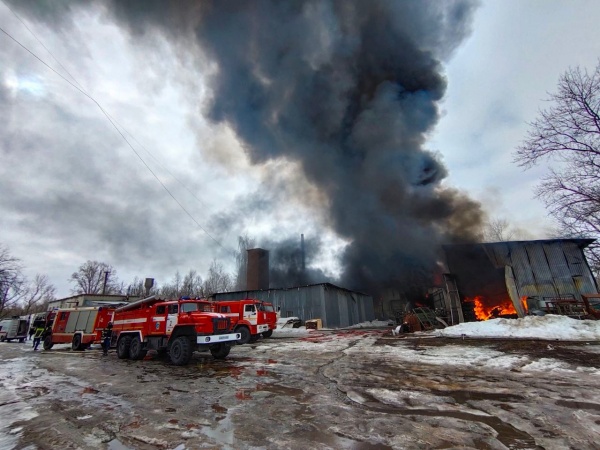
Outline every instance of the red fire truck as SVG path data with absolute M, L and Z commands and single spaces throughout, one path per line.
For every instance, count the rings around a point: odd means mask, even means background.
M 213 312 L 212 304 L 206 300 L 162 300 L 150 297 L 115 309 L 111 346 L 116 346 L 118 358 L 138 360 L 144 358 L 148 350 L 155 350 L 159 353 L 168 353 L 172 363 L 176 365 L 184 365 L 189 362 L 194 351 L 210 351 L 214 358 L 223 359 L 229 354 L 232 344 L 240 338 L 240 334 L 230 332 L 231 322 L 227 316 Z
M 46 337 L 43 344 L 44 350 L 50 350 L 54 344 L 58 344 L 71 343 L 72 349 L 77 351 L 84 350 L 93 344 L 101 342 L 102 331 L 112 319 L 114 308 L 110 307 L 82 307 L 76 308 L 59 309 L 48 313 L 48 323 L 52 323 L 52 333 Z
M 233 331 L 241 335 L 238 344 L 245 344 L 249 342 L 256 341 L 261 335 L 266 338 L 270 337 L 276 328 L 277 316 L 272 304 L 255 299 L 244 299 L 242 300 L 221 300 L 213 302 L 215 307 L 215 311 L 223 314 L 231 319 L 232 327 Z

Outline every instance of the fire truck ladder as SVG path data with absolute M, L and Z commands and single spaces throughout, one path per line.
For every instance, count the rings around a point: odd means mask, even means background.
M 459 294 L 455 279 L 451 274 L 445 274 L 443 275 L 445 286 L 445 291 L 444 291 L 449 318 L 451 325 L 464 322 L 464 318 Z

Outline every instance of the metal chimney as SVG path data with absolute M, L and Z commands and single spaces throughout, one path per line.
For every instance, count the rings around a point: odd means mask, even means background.
M 154 283 L 154 279 L 152 278 L 146 278 L 145 281 L 144 285 L 145 289 L 145 294 L 147 298 L 149 295 L 150 289 L 153 287 Z
M 304 273 L 305 270 L 305 249 L 304 238 L 304 234 L 301 234 L 301 268 Z

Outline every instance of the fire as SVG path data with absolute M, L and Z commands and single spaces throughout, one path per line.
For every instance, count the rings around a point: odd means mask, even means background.
M 482 297 L 477 296 L 472 299 L 465 299 L 468 301 L 472 301 L 474 304 L 474 310 L 477 320 L 488 320 L 497 317 L 501 315 L 510 314 L 517 314 L 517 313 L 511 301 L 509 300 L 496 305 L 485 305 L 482 301 Z

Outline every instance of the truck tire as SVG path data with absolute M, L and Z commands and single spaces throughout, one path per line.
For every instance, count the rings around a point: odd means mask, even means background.
M 248 327 L 246 326 L 240 326 L 235 329 L 235 333 L 240 333 L 241 335 L 240 339 L 236 341 L 238 342 L 237 343 L 241 345 L 249 343 L 252 336 Z
M 132 337 L 127 335 L 120 338 L 117 343 L 117 355 L 119 359 L 126 359 L 129 357 L 130 351 L 130 346 L 132 338 L 130 338 Z
M 190 361 L 192 354 L 192 349 L 190 341 L 187 336 L 178 336 L 172 343 L 169 351 L 171 362 L 175 365 L 182 366 L 180 365 L 185 365 Z
M 210 348 L 210 351 L 212 355 L 215 359 L 225 359 L 228 355 L 230 353 L 231 347 L 229 344 L 225 343 L 222 343 L 214 345 Z
M 73 336 L 72 345 L 72 350 L 74 351 L 78 351 L 83 350 L 81 342 L 81 335 L 79 334 L 77 334 Z
M 6 339 L 6 338 L 4 335 L 0 337 L 0 342 L 4 342 Z
M 44 350 L 50 350 L 53 346 L 52 340 L 52 336 L 50 335 L 44 339 L 43 346 Z
M 262 333 L 262 336 L 265 338 L 270 338 L 272 336 L 273 332 L 273 330 L 269 330 L 267 331 Z
M 138 336 L 134 336 L 131 340 L 129 348 L 129 355 L 130 359 L 135 360 L 141 360 L 146 356 L 147 352 L 144 348 L 143 344 Z

